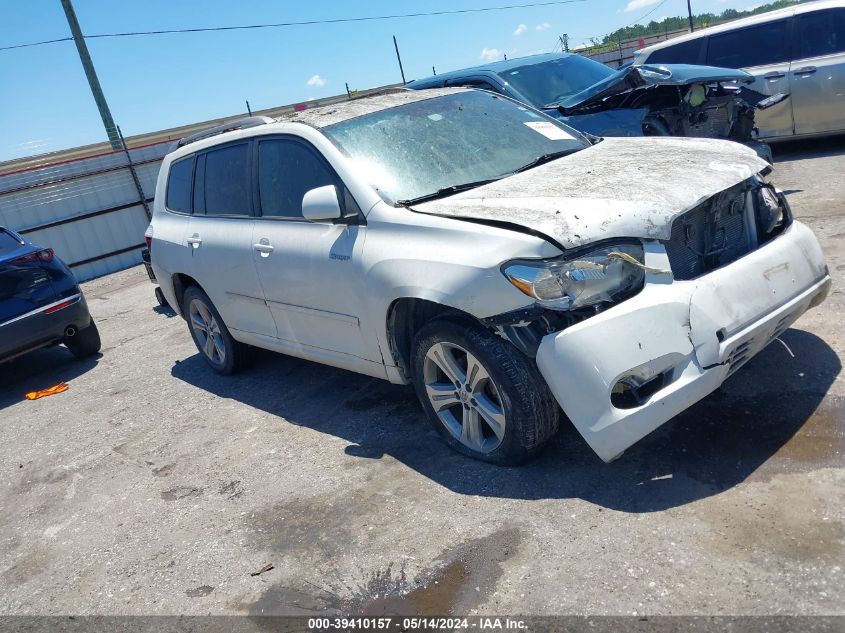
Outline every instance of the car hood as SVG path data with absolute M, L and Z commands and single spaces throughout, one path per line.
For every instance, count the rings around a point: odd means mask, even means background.
M 643 137 L 639 138 L 607 138 L 596 145 L 555 161 L 453 196 L 412 206 L 413 211 L 449 217 L 518 226 L 546 237 L 565 250 L 609 238 L 669 239 L 673 220 L 710 197 L 768 168 L 768 164 L 745 146 L 727 141 L 687 138 Z
M 734 81 L 749 84 L 755 80 L 750 74 L 742 70 L 705 66 L 678 64 L 659 65 L 633 66 L 620 70 L 597 83 L 561 101 L 552 107 L 558 107 L 565 113 L 571 113 L 600 101 L 610 96 L 634 89 L 658 85 L 686 85 L 696 83 L 705 83 L 725 81 Z

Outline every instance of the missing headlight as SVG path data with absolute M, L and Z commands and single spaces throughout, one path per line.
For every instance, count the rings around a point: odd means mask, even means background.
M 760 245 L 778 234 L 791 223 L 792 218 L 790 209 L 784 195 L 767 182 L 757 189 L 755 199 L 758 241 Z

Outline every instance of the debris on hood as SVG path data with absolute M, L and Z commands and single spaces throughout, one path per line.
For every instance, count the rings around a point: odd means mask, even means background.
M 703 139 L 675 138 L 649 138 L 627 139 L 607 138 L 594 146 L 541 166 L 453 196 L 412 206 L 414 211 L 449 217 L 519 226 L 530 232 L 542 234 L 565 250 L 611 238 L 670 239 L 672 220 L 712 196 L 769 168 L 769 164 L 751 150 L 736 143 Z

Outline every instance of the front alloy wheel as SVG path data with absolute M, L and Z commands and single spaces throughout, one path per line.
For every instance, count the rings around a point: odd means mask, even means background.
M 441 342 L 434 344 L 426 353 L 423 369 L 423 378 L 427 395 L 435 413 L 452 436 L 469 449 L 484 454 L 488 454 L 498 448 L 504 437 L 506 429 L 506 419 L 499 390 L 482 363 L 471 353 L 457 344 Z
M 411 352 L 411 371 L 415 389 L 428 418 L 440 436 L 455 450 L 479 460 L 500 465 L 516 465 L 531 459 L 557 431 L 559 408 L 533 361 L 507 342 L 472 320 L 458 317 L 443 317 L 425 324 L 415 336 Z

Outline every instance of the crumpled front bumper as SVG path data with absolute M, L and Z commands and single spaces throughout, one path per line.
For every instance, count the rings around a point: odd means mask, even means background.
M 645 288 L 636 296 L 565 330 L 545 336 L 537 353 L 538 367 L 567 416 L 601 459 L 609 462 L 637 441 L 720 386 L 725 379 L 786 329 L 809 308 L 825 300 L 831 283 L 820 246 L 811 230 L 795 221 L 781 236 L 727 266 L 691 281 L 674 281 L 667 275 L 647 274 Z M 611 393 L 619 381 L 642 384 L 659 375 L 660 387 L 637 405 L 620 408 L 611 403 Z M 646 264 L 651 267 L 669 269 L 669 263 L 661 244 L 646 243 Z

